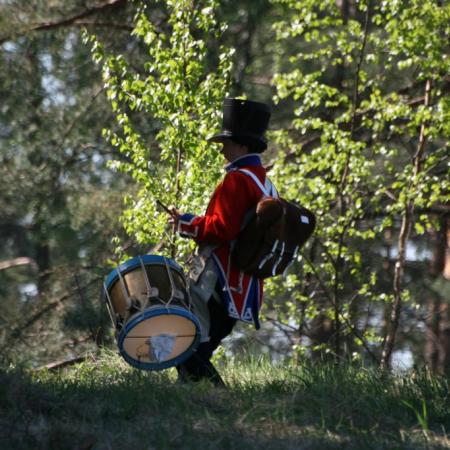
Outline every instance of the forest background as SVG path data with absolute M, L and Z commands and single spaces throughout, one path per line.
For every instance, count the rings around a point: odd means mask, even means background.
M 407 367 L 427 365 L 433 372 L 450 370 L 450 212 L 449 183 L 450 85 L 449 70 L 450 4 L 435 0 L 410 1 L 210 0 L 186 1 L 50 1 L 0 1 L 0 343 L 2 363 L 24 363 L 37 367 L 59 359 L 79 358 L 100 346 L 114 345 L 113 331 L 101 295 L 103 277 L 120 262 L 132 256 L 153 252 L 171 256 L 185 266 L 194 245 L 173 236 L 165 214 L 157 208 L 156 199 L 200 215 L 221 175 L 223 163 L 217 149 L 206 143 L 206 138 L 219 127 L 223 96 L 245 96 L 272 105 L 269 148 L 262 158 L 282 196 L 302 203 L 317 214 L 317 231 L 286 275 L 269 281 L 265 296 L 263 329 L 256 333 L 248 326 L 240 326 L 226 345 L 228 358 L 241 349 L 267 352 L 275 360 L 309 358 L 364 361 L 388 368 L 393 362 Z

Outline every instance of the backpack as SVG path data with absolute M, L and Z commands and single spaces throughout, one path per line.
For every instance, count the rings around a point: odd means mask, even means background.
M 278 197 L 277 193 L 271 182 L 267 178 L 264 186 L 252 171 L 244 169 L 237 169 L 241 172 L 251 177 L 260 188 L 264 194 L 262 198 L 257 204 L 255 209 L 251 211 L 244 221 L 244 225 L 235 242 L 231 254 L 231 259 L 234 265 L 242 271 L 260 278 L 266 278 L 283 273 L 295 259 L 299 251 L 314 231 L 316 220 L 314 214 L 307 209 L 294 203 Z

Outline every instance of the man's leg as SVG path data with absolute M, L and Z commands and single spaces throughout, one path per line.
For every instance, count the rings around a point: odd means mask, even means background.
M 210 318 L 210 341 L 201 343 L 191 357 L 181 364 L 177 366 L 180 381 L 198 381 L 205 378 L 217 385 L 224 385 L 223 381 L 215 368 L 210 361 L 211 356 L 215 350 L 220 344 L 223 339 L 230 334 L 237 320 L 230 317 L 223 303 L 211 298 L 208 302 L 208 307 Z

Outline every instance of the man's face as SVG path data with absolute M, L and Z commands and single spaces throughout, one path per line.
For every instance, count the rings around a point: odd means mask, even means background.
M 231 162 L 238 158 L 247 154 L 249 149 L 245 146 L 235 142 L 230 139 L 226 139 L 222 142 L 223 148 L 222 146 L 221 152 L 224 156 L 227 161 Z

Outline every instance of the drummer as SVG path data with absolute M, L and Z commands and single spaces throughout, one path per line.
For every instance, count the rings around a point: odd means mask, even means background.
M 242 272 L 230 263 L 231 247 L 243 224 L 246 213 L 256 206 L 262 195 L 261 189 L 251 177 L 239 171 L 244 168 L 254 174 L 264 186 L 266 178 L 266 170 L 262 165 L 260 155 L 267 147 L 267 142 L 264 136 L 270 117 L 270 110 L 266 104 L 245 100 L 229 98 L 224 100 L 222 127 L 222 131 L 208 140 L 222 144 L 221 152 L 228 163 L 225 168 L 226 173 L 222 181 L 215 189 L 205 214 L 197 216 L 173 210 L 173 219 L 181 236 L 194 239 L 198 245 L 198 251 L 189 275 L 194 312 L 200 320 L 202 336 L 200 345 L 191 357 L 177 367 L 180 381 L 198 381 L 202 379 L 208 379 L 217 385 L 223 385 L 222 379 L 210 361 L 211 356 L 224 338 L 230 334 L 238 320 L 254 324 L 257 330 L 259 326 L 258 312 L 261 306 L 263 293 L 263 280 Z

